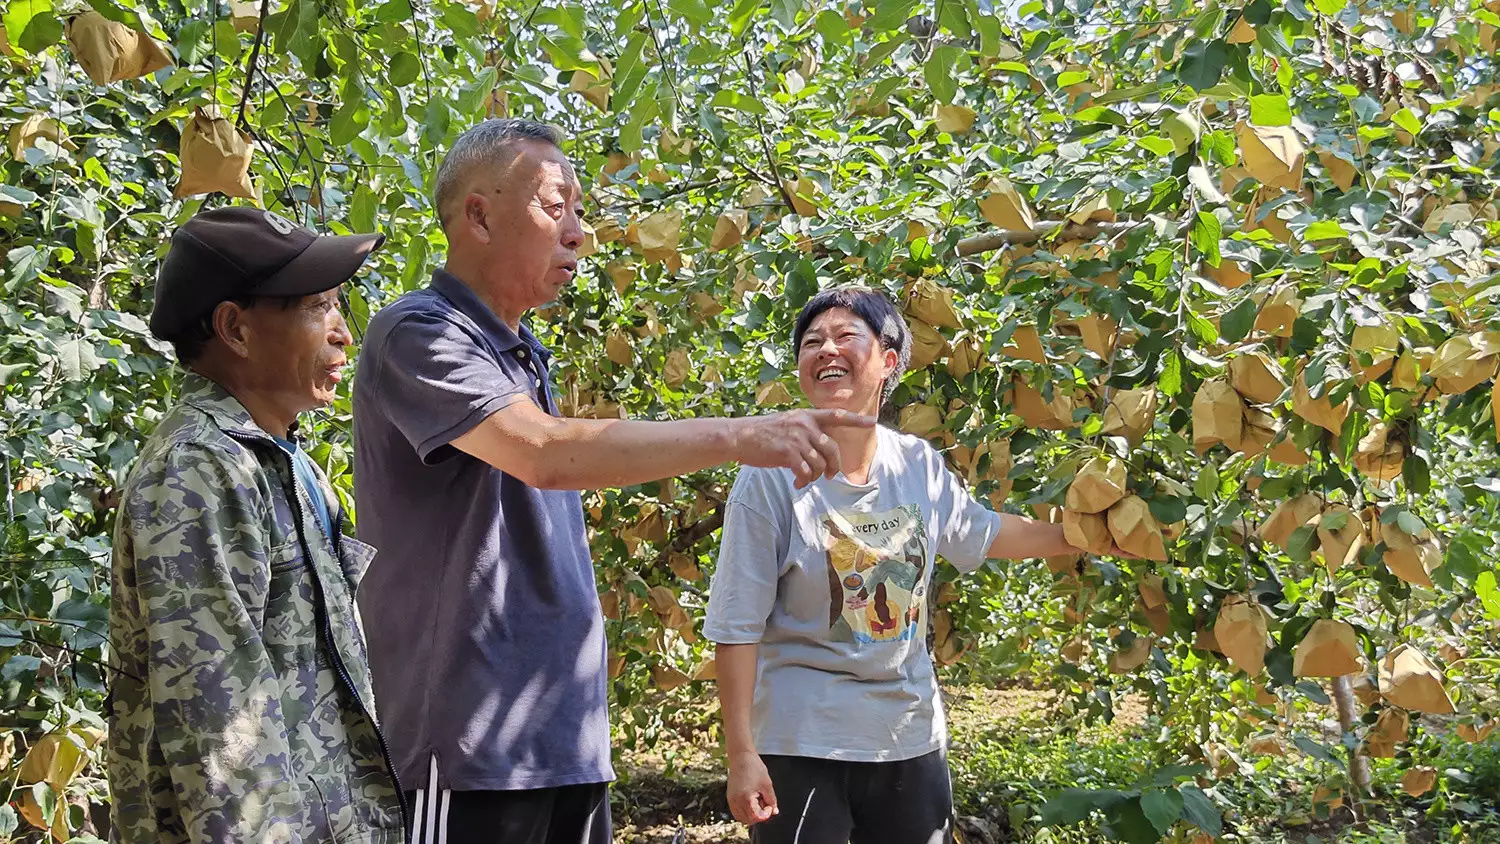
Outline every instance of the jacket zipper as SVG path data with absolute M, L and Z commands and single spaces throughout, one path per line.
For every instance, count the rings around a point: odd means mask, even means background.
M 337 674 L 351 694 L 360 712 L 369 722 L 376 735 L 383 759 L 395 787 L 402 821 L 402 836 L 410 824 L 409 809 L 383 733 L 372 713 L 368 710 L 350 676 L 334 639 L 329 614 L 324 607 L 323 616 L 323 632 Z M 295 512 L 299 543 L 310 565 L 314 563 L 306 535 L 305 514 L 300 501 L 300 486 L 292 456 L 272 443 L 278 453 L 285 457 L 293 486 L 291 498 Z M 232 438 L 248 443 L 262 442 L 261 438 L 226 432 Z M 318 590 L 322 593 L 322 586 L 320 581 Z

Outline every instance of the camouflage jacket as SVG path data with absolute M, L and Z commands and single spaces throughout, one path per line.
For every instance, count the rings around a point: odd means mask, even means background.
M 326 536 L 286 454 L 223 388 L 194 374 L 185 383 L 183 396 L 146 444 L 125 485 L 114 541 L 110 645 L 118 671 L 112 680 L 106 758 L 112 797 L 111 840 L 118 842 L 316 842 L 394 844 L 404 839 L 404 806 L 376 723 L 367 660 L 352 593 L 375 551 L 339 530 L 343 513 L 335 510 L 335 537 Z M 338 499 L 319 475 L 331 510 Z

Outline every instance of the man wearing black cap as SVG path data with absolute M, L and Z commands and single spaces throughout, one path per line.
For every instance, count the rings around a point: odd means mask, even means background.
M 172 343 L 186 370 L 181 399 L 146 442 L 125 486 L 114 542 L 110 639 L 116 669 L 110 695 L 106 753 L 112 798 L 112 840 L 120 842 L 402 842 L 404 806 L 375 717 L 365 647 L 352 594 L 374 551 L 343 532 L 343 512 L 321 472 L 296 442 L 297 415 L 332 402 L 351 338 L 338 308 L 338 290 L 384 240 L 380 234 L 322 237 L 271 212 L 235 206 L 200 213 L 176 231 L 161 268 L 150 326 L 154 335 Z

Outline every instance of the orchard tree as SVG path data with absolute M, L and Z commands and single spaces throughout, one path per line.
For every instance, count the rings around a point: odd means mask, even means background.
M 593 231 L 581 280 L 532 324 L 559 354 L 558 395 L 570 415 L 657 418 L 750 413 L 796 403 L 789 321 L 816 290 L 851 282 L 882 288 L 903 303 L 915 336 L 912 366 L 894 396 L 895 425 L 932 440 L 991 506 L 1058 520 L 1078 547 L 1128 549 L 1131 561 L 1094 556 L 989 566 L 971 581 L 941 568 L 929 642 L 953 672 L 997 666 L 1053 681 L 1073 718 L 1108 718 L 1121 694 L 1145 694 L 1158 730 L 1138 790 L 1064 792 L 1041 816 L 1062 823 L 1100 811 L 1116 838 L 1150 842 L 1174 831 L 1220 832 L 1213 782 L 1252 773 L 1257 755 L 1303 753 L 1329 764 L 1314 812 L 1367 792 L 1369 759 L 1397 758 L 1413 794 L 1437 787 L 1432 736 L 1452 730 L 1483 741 L 1496 721 L 1497 495 L 1500 83 L 1495 62 L 1500 4 L 1256 0 L 1240 8 L 1183 0 L 1096 3 L 879 0 L 459 2 L 4 0 L 0 121 L 7 137 L 0 201 L 4 263 L 0 368 L 6 518 L 0 588 L 0 765 L 16 782 L 0 836 L 91 831 L 105 797 L 97 754 L 110 658 L 106 642 L 109 537 L 124 473 L 178 386 L 169 350 L 146 332 L 155 271 L 172 228 L 208 204 L 257 203 L 332 233 L 380 230 L 390 238 L 346 297 L 356 338 L 379 306 L 424 283 L 443 252 L 429 197 L 437 161 L 456 134 L 488 115 L 526 116 L 559 124 L 588 191 Z M 730 472 L 587 495 L 621 746 L 652 743 L 676 708 L 711 693 L 712 652 L 698 634 Z M 348 392 L 313 425 L 319 459 L 350 507 Z M 1298 713 L 1336 702 L 1343 742 L 1303 731 Z

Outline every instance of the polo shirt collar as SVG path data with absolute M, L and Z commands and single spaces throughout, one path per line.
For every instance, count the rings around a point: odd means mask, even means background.
M 524 345 L 543 357 L 544 362 L 552 356 L 523 323 L 519 333 L 513 330 L 479 298 L 469 286 L 452 274 L 443 269 L 436 269 L 430 286 L 473 321 L 488 337 L 498 351 L 508 352 Z

